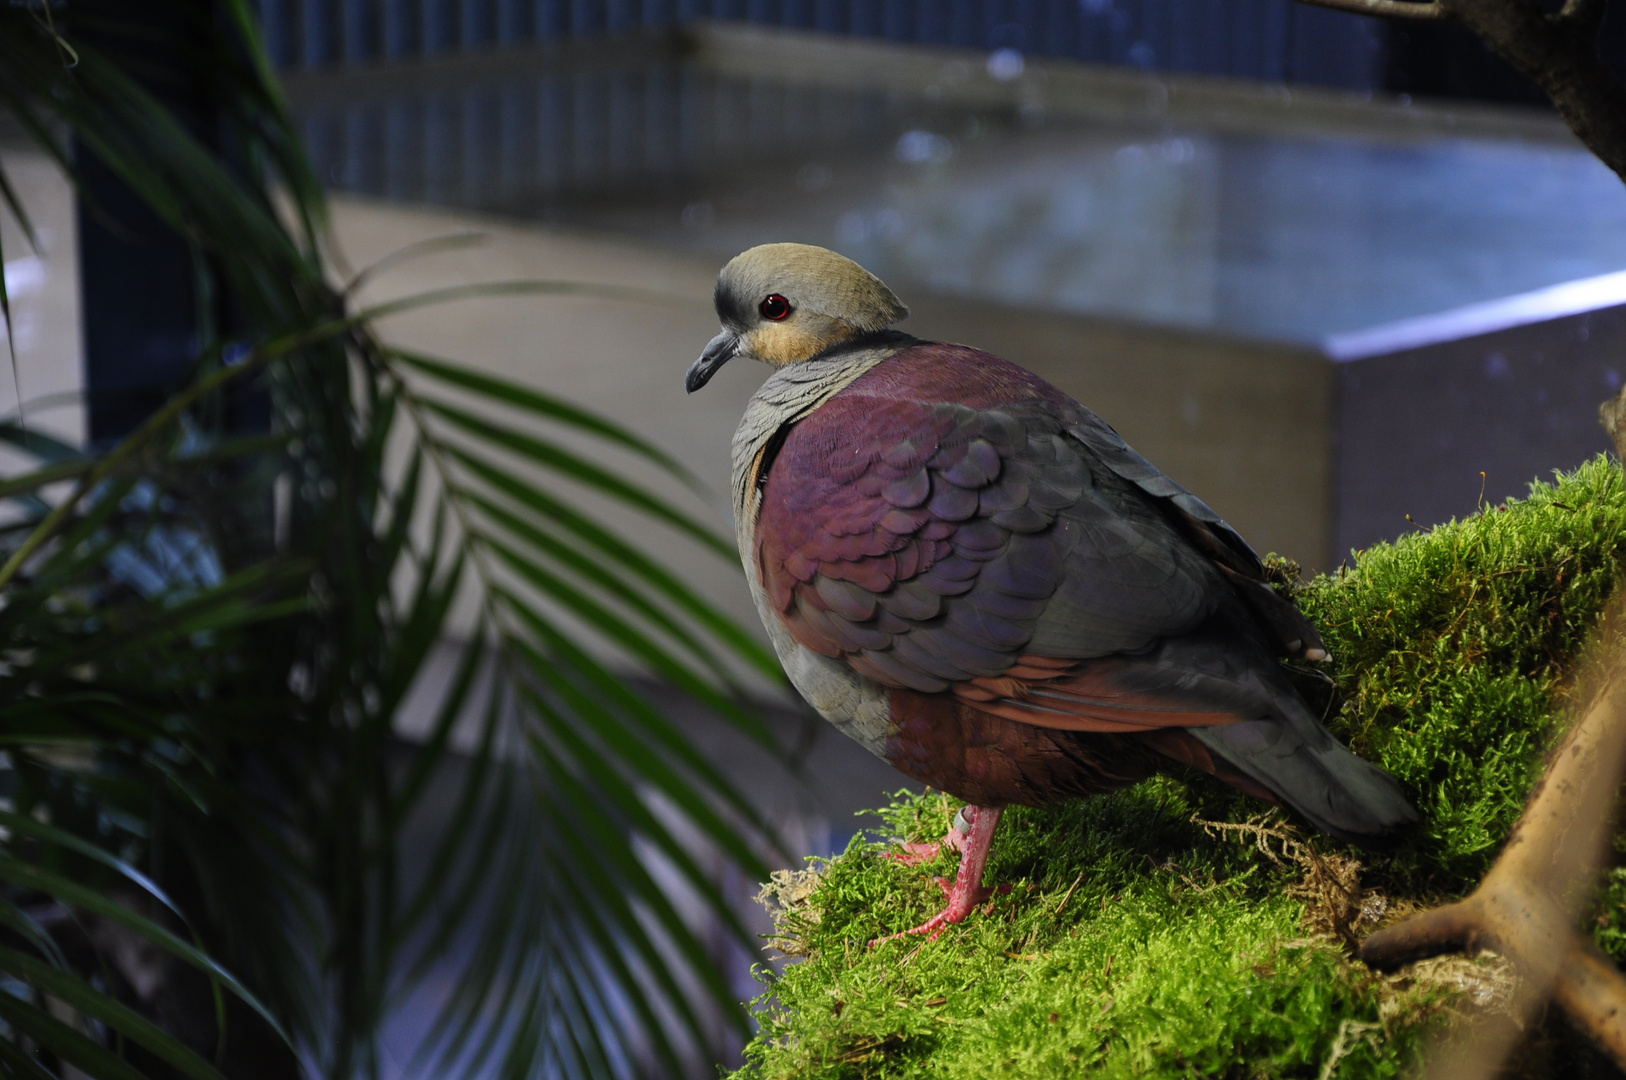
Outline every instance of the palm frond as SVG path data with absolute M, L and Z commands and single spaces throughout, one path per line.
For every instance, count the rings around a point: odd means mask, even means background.
M 624 1077 L 652 1061 L 673 1075 L 688 1069 L 718 1016 L 745 1017 L 670 893 L 669 873 L 740 941 L 746 936 L 694 848 L 694 837 L 758 875 L 769 841 L 752 807 L 627 673 L 660 681 L 764 745 L 772 741 L 738 686 L 743 673 L 778 678 L 778 665 L 761 644 L 634 542 L 581 507 L 583 493 L 733 562 L 733 546 L 676 500 L 604 463 L 630 458 L 692 492 L 698 482 L 662 449 L 554 395 L 381 343 L 373 319 L 473 295 L 530 298 L 588 293 L 643 305 L 671 298 L 569 282 L 512 282 L 447 289 L 358 310 L 332 280 L 321 242 L 327 215 L 242 0 L 185 0 L 191 45 L 173 52 L 216 103 L 234 158 L 214 154 L 150 92 L 144 42 L 100 5 L 90 40 L 20 4 L 0 8 L 0 102 L 73 177 L 68 131 L 196 248 L 206 281 L 237 313 L 230 327 L 205 325 L 192 380 L 131 436 L 100 456 L 3 424 L 0 439 L 37 457 L 38 469 L 0 481 L 9 516 L 0 525 L 0 782 L 11 801 L 0 818 L 0 973 L 0 1072 L 29 1076 L 230 1076 L 256 1025 L 285 1037 L 335 1079 L 378 1073 L 381 1023 L 429 972 L 453 970 L 456 989 L 417 1049 L 427 1068 L 517 1076 Z M 141 941 L 165 986 L 194 986 L 198 1029 L 170 1029 L 107 942 Z M 243 433 L 225 426 L 221 397 L 248 384 L 271 396 L 273 430 Z M 409 706 L 430 718 L 409 742 L 399 726 Z M 269 192 L 284 191 L 292 213 L 279 217 Z

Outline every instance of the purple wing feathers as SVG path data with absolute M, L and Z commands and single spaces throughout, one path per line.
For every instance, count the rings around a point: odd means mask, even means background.
M 962 680 L 999 675 L 1036 646 L 1047 656 L 1083 659 L 1144 647 L 1157 637 L 1190 629 L 1213 609 L 1213 592 L 1225 586 L 1150 504 L 1145 488 L 1101 465 L 1070 432 L 1100 422 L 1079 405 L 1020 368 L 961 346 L 921 345 L 897 354 L 793 427 L 771 465 L 757 528 L 760 577 L 780 617 L 802 645 L 838 657 L 882 682 L 934 693 Z

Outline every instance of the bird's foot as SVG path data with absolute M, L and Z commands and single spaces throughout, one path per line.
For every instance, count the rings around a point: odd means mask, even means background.
M 901 842 L 902 852 L 889 852 L 884 857 L 905 865 L 918 865 L 933 861 L 942 854 L 944 847 L 963 853 L 971 827 L 965 812 L 976 808 L 961 808 L 943 839 L 930 842 Z
M 981 882 L 991 842 L 1002 812 L 1000 807 L 965 807 L 945 839 L 935 844 L 904 845 L 907 853 L 893 857 L 908 864 L 922 862 L 939 854 L 944 843 L 962 852 L 960 868 L 952 885 L 945 879 L 938 879 L 946 894 L 947 904 L 943 911 L 916 927 L 870 941 L 871 946 L 909 936 L 922 935 L 934 940 L 950 926 L 961 922 L 979 906 L 999 892 L 1009 892 L 1009 886 L 999 889 L 983 886 Z M 968 828 L 963 832 L 959 829 L 962 819 Z M 926 848 L 932 848 L 930 856 L 923 854 Z
M 884 858 L 909 866 L 919 865 L 933 861 L 941 854 L 943 848 L 948 845 L 943 841 L 935 841 L 930 843 L 914 842 L 900 843 L 901 851 L 885 853 Z
M 944 879 L 939 879 L 947 898 L 947 904 L 944 910 L 918 926 L 871 941 L 872 947 L 886 942 L 916 935 L 924 935 L 930 940 L 934 940 L 951 926 L 964 920 L 979 906 L 990 899 L 998 892 L 1009 892 L 1009 886 L 999 889 L 979 885 L 968 886 L 959 878 L 952 885 Z

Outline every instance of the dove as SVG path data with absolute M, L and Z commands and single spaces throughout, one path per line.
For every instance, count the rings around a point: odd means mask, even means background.
M 750 358 L 773 369 L 746 407 L 732 443 L 731 489 L 739 553 L 755 606 L 791 684 L 824 719 L 908 776 L 966 802 L 945 841 L 962 855 L 943 912 L 894 936 L 938 933 L 963 920 L 992 894 L 981 880 L 1001 815 L 1007 805 L 1042 807 L 1127 787 L 1167 767 L 1193 766 L 1256 798 L 1287 807 L 1333 838 L 1376 846 L 1389 844 L 1418 817 L 1394 777 L 1348 750 L 1316 719 L 1283 670 L 1281 659 L 1326 660 L 1325 644 L 1308 618 L 1268 584 L 1261 558 L 1216 512 L 1141 456 L 1102 418 L 1025 368 L 970 346 L 922 340 L 894 328 L 909 312 L 887 285 L 852 260 L 824 248 L 782 242 L 754 247 L 724 265 L 713 296 L 721 328 L 686 374 L 686 390 L 699 391 L 729 360 Z

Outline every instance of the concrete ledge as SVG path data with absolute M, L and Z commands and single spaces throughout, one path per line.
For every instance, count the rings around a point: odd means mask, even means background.
M 1026 57 L 1019 77 L 1000 80 L 989 73 L 987 53 L 973 50 L 904 45 L 740 23 L 708 22 L 689 24 L 683 30 L 699 63 L 720 74 L 775 79 L 836 88 L 871 88 L 966 107 L 1018 109 L 1037 106 L 1057 115 L 1100 122 L 1192 124 L 1210 131 L 1322 137 L 1358 137 L 1386 141 L 1441 137 L 1506 138 L 1571 146 L 1580 144 L 1556 115 L 1543 110 L 1440 101 L 1416 103 L 1398 96 L 1361 94 L 1308 87 L 1162 72 L 1153 74 L 1123 67 Z

